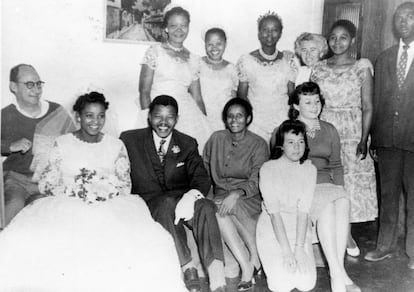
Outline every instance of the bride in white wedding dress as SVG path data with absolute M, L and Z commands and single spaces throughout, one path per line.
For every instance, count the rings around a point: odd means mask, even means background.
M 181 275 L 180 266 L 172 238 L 169 233 L 153 220 L 145 202 L 137 195 L 130 195 L 129 161 L 125 147 L 121 141 L 101 132 L 105 119 L 105 114 L 108 104 L 101 93 L 92 92 L 79 97 L 74 107 L 81 127 L 78 131 L 58 137 L 52 149 L 45 170 L 40 174 L 39 189 L 45 197 L 35 201 L 20 212 L 0 235 L 0 291 L 123 291 L 186 291 Z

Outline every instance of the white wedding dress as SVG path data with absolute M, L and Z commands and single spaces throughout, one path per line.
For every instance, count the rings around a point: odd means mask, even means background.
M 79 140 L 71 134 L 58 137 L 52 149 L 47 167 L 40 177 L 39 187 L 41 192 L 50 196 L 37 200 L 22 210 L 0 234 L 0 291 L 54 291 L 123 291 L 186 291 L 182 278 L 178 258 L 172 238 L 169 233 L 153 220 L 145 203 L 138 195 L 130 195 L 129 161 L 125 147 L 119 139 L 106 135 L 97 143 L 87 143 Z M 97 202 L 92 195 L 84 199 L 72 192 L 79 183 L 79 176 L 82 170 L 97 171 L 95 176 L 103 184 L 88 189 L 100 192 L 99 196 L 104 197 L 114 188 L 120 194 Z M 77 176 L 78 184 L 74 183 Z M 102 188 L 106 185 L 112 187 Z

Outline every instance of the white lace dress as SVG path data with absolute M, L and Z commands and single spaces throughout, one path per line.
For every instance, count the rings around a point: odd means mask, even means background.
M 188 90 L 192 82 L 199 79 L 200 71 L 200 57 L 190 53 L 189 60 L 185 61 L 181 59 L 171 57 L 161 45 L 153 45 L 146 52 L 142 63 L 147 65 L 154 70 L 153 82 L 151 90 L 151 100 L 157 96 L 163 94 L 172 96 L 177 100 L 179 108 L 179 118 L 176 129 L 195 138 L 199 145 L 199 150 L 201 151 L 211 134 L 212 130 L 207 119 L 206 115 L 203 114 L 190 94 Z
M 248 92 L 248 98 L 253 107 L 253 121 L 249 128 L 249 130 L 257 134 L 265 139 L 269 143 L 273 130 L 288 118 L 288 81 L 295 82 L 296 75 L 295 71 L 287 58 L 283 57 L 276 60 L 270 63 L 263 63 L 250 54 L 245 54 L 239 59 L 237 66 L 240 82 L 248 82 L 249 87 Z
M 58 137 L 51 152 L 48 164 L 40 179 L 39 188 L 47 197 L 35 201 L 20 212 L 0 235 L 0 291 L 145 291 L 186 291 L 181 276 L 180 266 L 172 238 L 159 224 L 154 221 L 144 201 L 138 195 L 130 195 L 129 161 L 125 147 L 120 140 L 107 135 L 98 143 L 88 143 L 80 141 L 71 134 Z M 87 191 L 80 191 L 83 186 Z
M 232 98 L 232 92 L 237 91 L 238 81 L 238 77 L 236 67 L 231 63 L 219 70 L 213 69 L 211 65 L 207 64 L 203 59 L 201 62 L 200 79 L 202 95 L 206 107 L 207 117 L 211 127 L 215 131 L 226 129 L 222 119 L 222 111 L 226 102 Z

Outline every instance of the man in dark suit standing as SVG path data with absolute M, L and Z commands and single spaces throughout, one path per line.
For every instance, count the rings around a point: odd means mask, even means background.
M 375 70 L 374 115 L 371 133 L 372 137 L 371 152 L 378 162 L 381 194 L 381 204 L 379 218 L 379 231 L 376 249 L 367 253 L 365 259 L 371 261 L 379 261 L 391 257 L 397 249 L 398 229 L 398 222 L 400 195 L 403 189 L 407 195 L 407 217 L 406 252 L 410 259 L 408 267 L 414 270 L 414 66 L 412 62 L 414 55 L 414 2 L 405 2 L 398 6 L 394 15 L 394 25 L 395 31 L 399 38 L 399 44 L 392 47 L 381 53 L 376 63 Z
M 131 164 L 132 193 L 140 195 L 146 202 L 154 219 L 158 222 L 172 234 L 183 271 L 187 288 L 191 291 L 200 291 L 200 285 L 197 273 L 187 241 L 184 225 L 188 226 L 193 232 L 201 260 L 208 271 L 211 291 L 224 291 L 225 282 L 224 273 L 224 258 L 220 233 L 216 217 L 216 207 L 213 202 L 205 198 L 211 186 L 211 182 L 198 152 L 196 140 L 174 129 L 178 119 L 178 105 L 175 99 L 166 95 L 162 95 L 155 98 L 150 104 L 148 118 L 150 127 L 141 129 L 126 131 L 121 134 L 121 140 L 125 143 Z

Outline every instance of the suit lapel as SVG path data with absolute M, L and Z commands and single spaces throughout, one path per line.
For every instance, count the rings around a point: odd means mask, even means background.
M 398 55 L 398 46 L 395 46 L 393 50 L 391 51 L 390 56 L 388 59 L 389 64 L 387 66 L 389 71 L 387 75 L 390 76 L 394 89 L 398 87 L 397 80 L 397 73 Z
M 181 147 L 179 140 L 175 134 L 175 131 L 173 131 L 169 146 L 167 152 L 165 159 L 165 164 L 164 168 L 165 174 L 165 179 L 169 178 L 171 173 L 175 170 L 178 161 L 179 151 Z
M 157 163 L 161 164 L 156 153 L 154 142 L 153 143 L 152 131 L 149 127 L 148 130 L 145 136 L 144 137 L 144 143 L 145 161 L 146 169 L 149 171 L 150 175 L 157 179 L 159 179 L 158 178 L 154 170 L 153 163 Z M 158 158 L 155 160 L 153 159 L 155 154 L 156 157 Z

